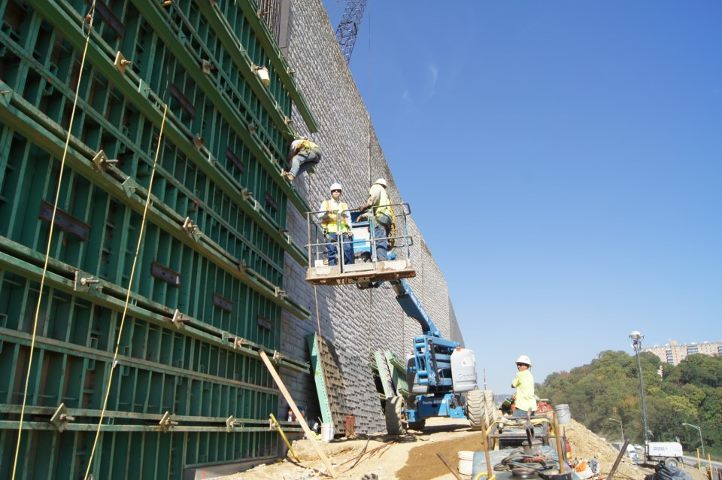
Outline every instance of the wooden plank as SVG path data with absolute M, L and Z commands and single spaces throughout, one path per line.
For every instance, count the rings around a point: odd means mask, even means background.
M 273 378 L 303 429 L 312 446 L 321 459 L 328 470 L 329 474 L 336 479 L 336 474 L 330 461 L 321 448 L 315 438 L 315 434 L 312 432 L 307 423 L 274 367 L 267 355 L 264 351 L 260 351 L 260 356 Z

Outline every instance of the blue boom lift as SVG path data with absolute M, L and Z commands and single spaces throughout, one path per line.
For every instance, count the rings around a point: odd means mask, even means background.
M 407 204 L 393 205 L 396 217 L 397 233 L 388 239 L 395 243 L 396 248 L 387 261 L 376 261 L 374 232 L 373 221 L 358 221 L 358 212 L 351 211 L 353 239 L 336 239 L 336 250 L 341 258 L 338 265 L 327 265 L 323 258 L 328 242 L 319 231 L 320 226 L 315 220 L 320 212 L 308 212 L 308 234 L 309 266 L 307 281 L 319 285 L 334 285 L 355 283 L 360 288 L 376 288 L 387 280 L 396 294 L 396 300 L 407 315 L 420 323 L 422 334 L 414 338 L 413 356 L 408 359 L 406 372 L 409 389 L 409 396 L 396 395 L 386 399 L 384 408 L 388 433 L 394 435 L 403 434 L 407 428 L 422 430 L 428 417 L 468 418 L 473 429 L 481 429 L 484 410 L 483 392 L 477 388 L 474 354 L 471 350 L 463 348 L 458 342 L 443 338 L 440 331 L 422 306 L 406 278 L 416 276 L 409 260 L 410 247 L 414 242 L 407 232 L 407 217 L 411 214 Z M 342 253 L 344 241 L 353 242 L 355 264 L 344 265 Z

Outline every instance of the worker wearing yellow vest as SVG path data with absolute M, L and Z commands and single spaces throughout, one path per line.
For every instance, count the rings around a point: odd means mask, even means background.
M 385 179 L 379 177 L 369 189 L 369 196 L 365 205 L 360 208 L 361 212 L 370 208 L 372 210 L 365 215 L 373 218 L 374 234 L 376 248 L 376 256 L 378 261 L 385 261 L 388 259 L 389 241 L 389 235 L 391 231 L 393 220 L 393 211 L 387 189 L 387 183 Z
M 533 415 L 537 408 L 536 398 L 534 388 L 534 380 L 530 370 L 532 362 L 527 355 L 520 355 L 516 361 L 516 366 L 518 371 L 511 385 L 516 391 L 512 398 L 513 398 L 516 407 L 512 416 L 523 418 L 527 417 L 527 412 Z
M 318 216 L 321 222 L 327 242 L 326 246 L 328 259 L 328 264 L 333 266 L 337 264 L 338 245 L 340 239 L 343 249 L 343 258 L 344 264 L 351 264 L 354 262 L 353 249 L 353 244 L 351 228 L 351 219 L 348 206 L 345 202 L 340 201 L 343 186 L 339 183 L 333 183 L 330 188 L 331 198 L 322 202 Z
M 290 183 L 303 172 L 313 168 L 321 159 L 321 151 L 319 146 L 305 137 L 300 137 L 292 142 L 288 157 L 291 165 L 289 171 L 282 170 L 282 174 Z

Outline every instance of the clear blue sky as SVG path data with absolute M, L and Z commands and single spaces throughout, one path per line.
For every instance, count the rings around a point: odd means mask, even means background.
M 485 368 L 489 387 L 498 393 L 510 392 L 516 355 L 529 354 L 537 383 L 549 374 L 589 363 L 599 352 L 610 349 L 632 352 L 626 335 L 634 329 L 644 332 L 646 347 L 675 339 L 682 342 L 722 341 L 722 1 L 696 1 L 490 1 L 369 0 L 350 66 L 401 191 L 445 276 L 467 345 L 475 350 L 480 374 Z M 340 19 L 345 1 L 324 0 L 334 27 Z

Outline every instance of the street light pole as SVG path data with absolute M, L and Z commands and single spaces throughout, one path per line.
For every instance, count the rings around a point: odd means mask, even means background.
M 643 424 L 643 435 L 645 446 L 645 455 L 648 451 L 648 430 L 646 406 L 646 402 L 644 388 L 643 376 L 639 354 L 644 336 L 638 331 L 634 331 L 629 334 L 629 337 L 632 341 L 632 346 L 635 352 L 638 370 L 640 385 L 641 409 Z
M 626 441 L 625 440 L 624 432 L 623 427 L 623 423 L 621 420 L 610 417 L 608 420 L 611 421 L 619 423 L 620 425 L 621 434 L 622 438 L 622 442 Z
M 697 430 L 699 434 L 701 446 L 702 455 L 704 458 L 705 454 L 703 439 L 701 429 L 700 427 L 692 424 L 686 423 L 682 423 L 683 426 L 689 427 L 693 428 Z

